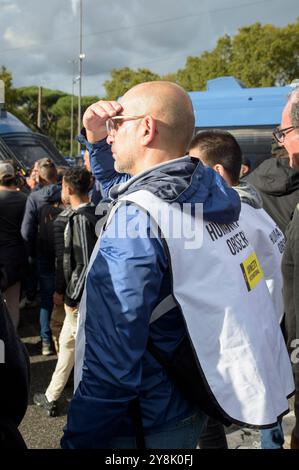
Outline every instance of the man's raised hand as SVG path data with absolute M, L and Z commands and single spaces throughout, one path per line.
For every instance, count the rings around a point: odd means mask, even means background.
M 122 108 L 121 104 L 115 101 L 104 101 L 102 100 L 95 103 L 88 107 L 83 116 L 83 125 L 86 130 L 87 140 L 91 143 L 104 139 L 107 135 L 106 126 L 106 121 L 110 118 L 115 116 L 121 112 Z

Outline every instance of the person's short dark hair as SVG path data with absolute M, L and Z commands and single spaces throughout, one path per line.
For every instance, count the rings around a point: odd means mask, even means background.
M 58 166 L 57 169 L 57 182 L 60 183 L 62 182 L 62 179 L 65 173 L 69 167 L 67 166 Z
M 81 196 L 87 194 L 90 188 L 91 175 L 89 171 L 82 167 L 74 166 L 76 167 L 68 168 L 65 172 L 63 178 L 64 182 L 70 187 L 75 195 Z
M 249 175 L 251 171 L 252 166 L 250 158 L 243 155 L 242 157 L 242 161 L 240 173 L 240 179 Z M 252 155 L 253 159 L 255 158 L 255 155 Z
M 57 170 L 55 164 L 51 159 L 46 157 L 42 159 L 38 160 L 38 167 L 39 177 L 48 183 L 56 183 L 57 181 Z
M 249 158 L 243 155 L 242 158 L 242 164 L 245 165 L 251 169 L 251 162 Z
M 227 131 L 219 129 L 212 129 L 198 132 L 192 140 L 190 145 L 190 149 L 195 148 L 195 147 L 200 150 L 200 157 L 205 164 L 211 167 L 220 163 L 230 176 L 233 184 L 237 184 L 239 181 L 239 177 L 242 161 L 242 151 L 237 141 L 233 135 Z M 192 157 L 192 151 L 189 151 L 190 156 Z

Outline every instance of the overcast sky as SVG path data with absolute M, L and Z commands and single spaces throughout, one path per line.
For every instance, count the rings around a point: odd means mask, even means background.
M 110 77 L 111 69 L 128 66 L 134 69 L 147 68 L 161 75 L 184 67 L 187 55 L 199 55 L 205 50 L 210 50 L 214 48 L 219 37 L 226 33 L 233 36 L 240 27 L 259 21 L 263 24 L 268 23 L 281 26 L 294 22 L 299 15 L 299 0 L 83 0 L 83 50 L 86 56 L 83 62 L 83 74 L 82 89 L 83 95 L 104 95 L 103 82 Z M 70 93 L 72 88 L 72 63 L 79 55 L 79 0 L 0 0 L 0 65 L 4 65 L 13 73 L 14 87 L 36 85 L 63 90 Z

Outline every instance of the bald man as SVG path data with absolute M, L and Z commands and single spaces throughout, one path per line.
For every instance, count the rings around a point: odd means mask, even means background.
M 288 409 L 286 396 L 293 391 L 292 373 L 282 336 L 277 326 L 266 286 L 249 243 L 238 224 L 240 201 L 235 191 L 227 187 L 219 175 L 186 154 L 194 131 L 194 114 L 189 96 L 178 86 L 168 82 L 148 82 L 132 88 L 117 102 L 99 101 L 88 108 L 83 118 L 93 171 L 111 201 L 108 214 L 90 261 L 81 305 L 76 350 L 75 389 L 62 442 L 62 448 L 195 448 L 199 437 L 206 424 L 206 413 L 226 423 L 234 421 L 255 425 L 269 425 Z M 263 310 L 264 325 L 260 325 L 259 308 Z M 264 402 L 270 387 L 272 401 Z M 269 375 L 267 370 L 279 370 Z

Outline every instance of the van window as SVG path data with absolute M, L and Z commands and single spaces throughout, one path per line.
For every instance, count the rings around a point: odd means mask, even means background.
M 33 165 L 35 161 L 41 158 L 47 157 L 51 158 L 50 154 L 44 146 L 38 145 L 23 145 L 16 143 L 9 143 L 9 148 L 13 151 L 17 158 L 19 160 L 23 162 L 28 169 Z
M 20 134 L 9 134 L 2 136 L 2 138 L 6 144 L 16 157 L 27 169 L 31 168 L 35 161 L 41 158 L 47 157 L 52 159 L 57 165 L 66 165 L 66 163 L 62 156 L 59 154 L 57 150 L 45 136 L 38 134 Z

